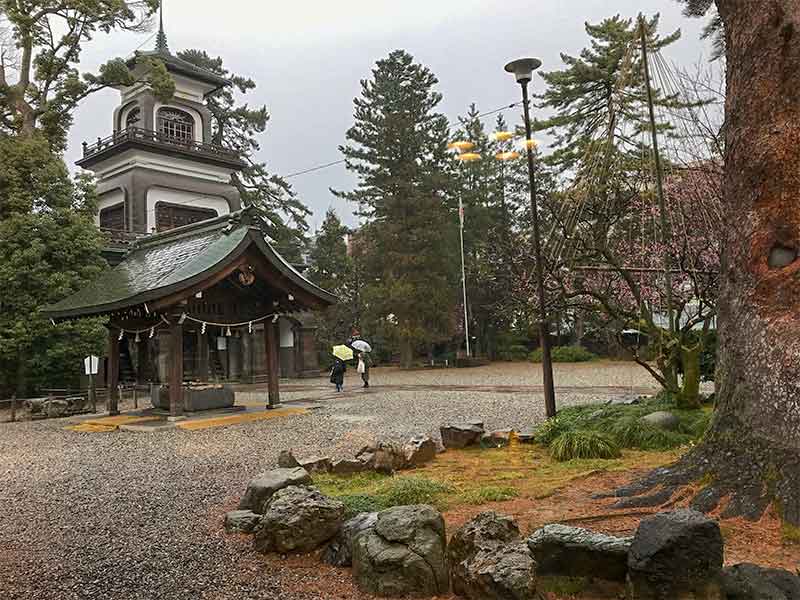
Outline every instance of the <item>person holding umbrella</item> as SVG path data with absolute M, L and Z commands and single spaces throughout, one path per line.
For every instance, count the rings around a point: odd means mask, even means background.
M 371 359 L 369 355 L 372 349 L 366 341 L 360 340 L 352 341 L 352 347 L 359 351 L 357 371 L 360 373 L 364 384 L 363 388 L 369 388 L 369 369 L 372 363 Z
M 335 362 L 331 370 L 330 377 L 330 382 L 336 385 L 336 392 L 341 392 L 343 388 L 344 376 L 346 369 L 346 365 L 345 361 L 353 359 L 353 352 L 351 348 L 343 345 L 333 346 L 332 354 L 335 356 Z

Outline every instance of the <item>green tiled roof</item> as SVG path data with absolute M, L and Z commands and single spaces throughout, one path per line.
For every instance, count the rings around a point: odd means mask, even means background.
M 45 308 L 44 314 L 54 319 L 103 314 L 157 299 L 190 286 L 232 261 L 250 244 L 256 245 L 268 261 L 297 285 L 313 294 L 328 305 L 336 302 L 336 297 L 311 283 L 292 267 L 263 239 L 263 235 L 245 219 L 241 218 L 246 210 L 139 239 L 118 266 L 102 272 L 99 278 L 68 298 Z

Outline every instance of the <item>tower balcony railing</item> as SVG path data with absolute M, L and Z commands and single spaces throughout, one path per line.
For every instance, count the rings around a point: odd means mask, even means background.
M 118 145 L 128 142 L 141 142 L 195 153 L 199 155 L 231 161 L 241 161 L 240 153 L 217 145 L 204 143 L 168 135 L 162 132 L 135 127 L 130 127 L 114 132 L 111 136 L 97 139 L 96 143 L 90 145 L 83 141 L 83 158 L 85 159 Z

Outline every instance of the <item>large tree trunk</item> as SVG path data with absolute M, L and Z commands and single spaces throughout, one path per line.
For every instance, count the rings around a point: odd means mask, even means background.
M 800 0 L 717 0 L 719 12 L 725 24 L 727 61 L 726 148 L 724 191 L 725 230 L 719 305 L 720 354 L 718 365 L 718 407 L 709 442 L 717 451 L 734 447 L 753 471 L 744 477 L 772 477 L 765 481 L 759 503 L 768 502 L 773 494 L 790 522 L 800 523 L 800 314 L 800 88 Z M 741 481 L 755 488 L 760 481 Z
M 708 512 L 725 500 L 722 515 L 757 518 L 773 503 L 787 522 L 800 525 L 800 259 L 797 254 L 800 247 L 800 0 L 716 0 L 726 31 L 727 75 L 723 254 L 719 303 L 719 354 L 717 370 L 717 409 L 704 443 L 671 468 L 658 470 L 634 485 L 616 491 L 619 496 L 637 496 L 619 501 L 618 506 L 660 504 L 678 486 L 701 478 L 709 482 L 695 497 L 692 506 Z M 657 486 L 664 486 L 656 493 L 646 497 L 639 495 Z

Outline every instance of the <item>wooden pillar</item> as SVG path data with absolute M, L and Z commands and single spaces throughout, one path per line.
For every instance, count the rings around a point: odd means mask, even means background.
M 108 340 L 108 371 L 107 376 L 108 396 L 108 401 L 107 410 L 110 415 L 119 415 L 118 405 L 119 399 L 119 360 L 120 356 L 119 331 L 110 328 Z
M 209 382 L 209 364 L 210 352 L 208 335 L 201 334 L 199 329 L 196 333 L 197 337 L 197 348 L 198 370 L 198 379 L 202 382 Z
M 183 331 L 183 325 L 179 322 L 181 314 L 173 314 L 170 319 L 170 340 L 168 360 L 168 369 L 170 412 L 170 417 L 177 417 L 183 414 Z
M 265 352 L 268 382 L 268 401 L 267 408 L 274 408 L 280 403 L 279 390 L 278 332 L 277 328 L 277 324 L 267 320 L 264 325 L 265 335 Z
M 149 376 L 149 340 L 146 334 L 142 334 L 140 341 L 136 343 L 137 351 L 137 367 L 136 380 L 138 384 L 145 384 Z

